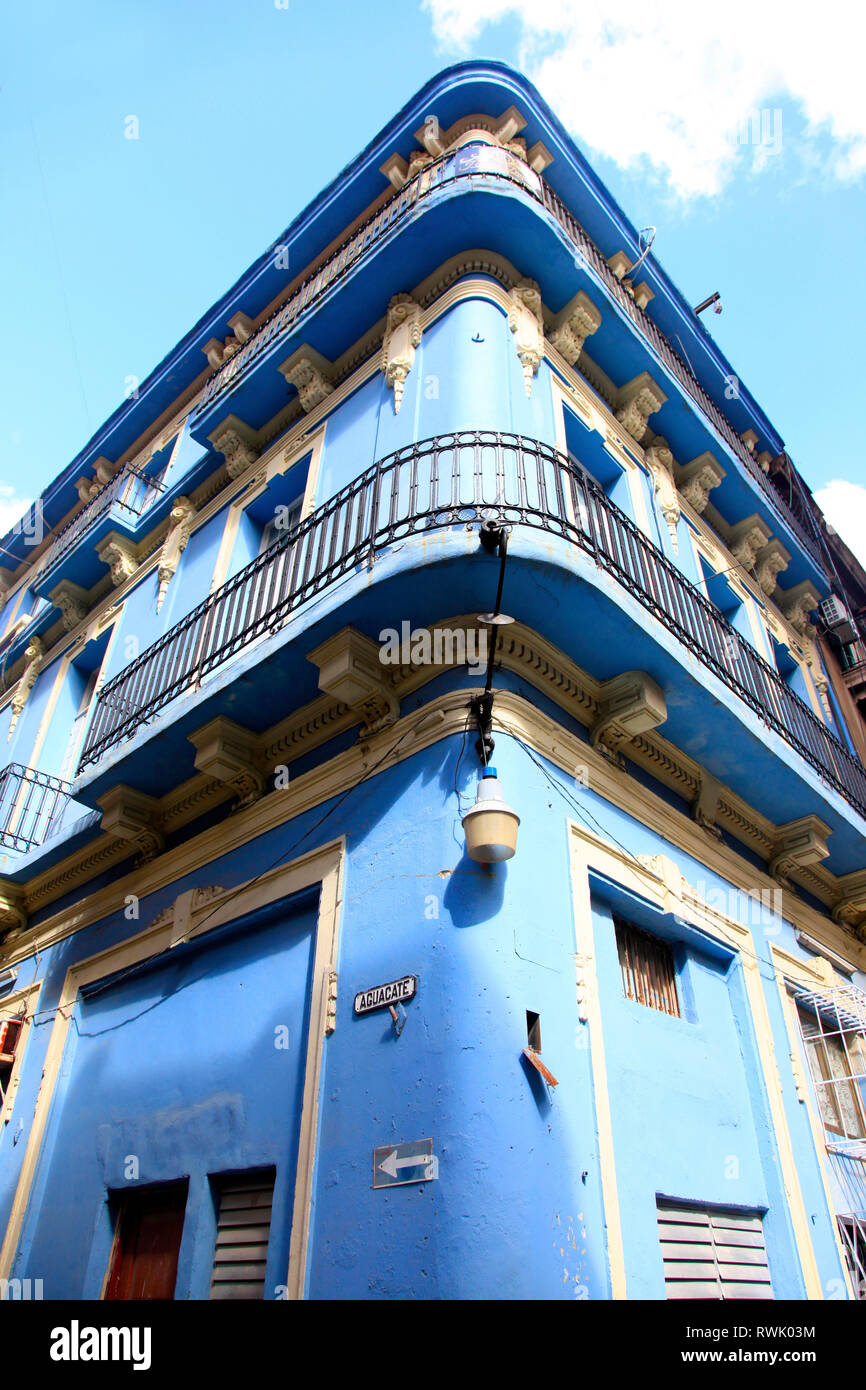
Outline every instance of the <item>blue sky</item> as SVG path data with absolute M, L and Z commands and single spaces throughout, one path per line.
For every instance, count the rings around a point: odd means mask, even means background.
M 0 453 L 0 528 L 12 523 L 122 400 L 127 377 L 143 378 L 202 313 L 429 76 L 462 56 L 497 56 L 523 69 L 538 85 L 636 225 L 656 224 L 655 254 L 692 303 L 719 289 L 725 312 L 704 319 L 739 374 L 786 439 L 788 450 L 839 531 L 866 561 L 866 483 L 861 428 L 866 352 L 859 322 L 866 288 L 866 94 L 855 43 L 842 42 L 841 0 L 825 0 L 806 28 L 777 0 L 731 0 L 711 13 L 676 0 L 620 0 L 614 25 L 599 0 L 366 0 L 363 5 L 326 0 L 158 0 L 130 4 L 44 1 L 6 11 L 0 31 L 0 146 L 3 213 L 0 223 L 5 331 Z M 130 115 L 138 118 L 138 140 L 124 138 Z

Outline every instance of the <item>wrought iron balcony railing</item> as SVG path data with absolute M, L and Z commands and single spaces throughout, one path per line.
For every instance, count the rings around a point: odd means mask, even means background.
M 57 823 L 69 798 L 70 783 L 18 763 L 11 763 L 0 772 L 0 845 L 22 853 L 42 843 Z
M 482 188 L 502 183 L 516 185 L 549 213 L 638 331 L 727 444 L 823 571 L 825 566 L 820 545 L 755 460 L 727 418 L 703 388 L 694 373 L 646 311 L 638 306 L 608 265 L 606 259 L 563 202 L 539 175 L 509 151 L 483 144 L 468 145 L 424 168 L 344 241 L 207 381 L 193 413 L 197 414 L 225 392 L 231 389 L 276 339 L 285 334 L 367 255 L 412 217 L 420 204 L 430 202 L 440 190 L 455 183 Z
M 117 503 L 132 516 L 140 516 L 156 493 L 163 491 L 162 484 L 127 466 L 115 475 L 56 535 L 42 561 L 40 574 L 45 574 L 52 568 L 81 541 L 87 531 Z
M 411 444 L 373 465 L 214 592 L 101 688 L 79 769 L 95 764 L 108 749 L 129 737 L 184 691 L 197 687 L 209 673 L 265 634 L 278 632 L 299 605 L 360 564 L 371 565 L 377 551 L 414 534 L 495 518 L 513 527 L 535 528 L 565 538 L 589 554 L 862 814 L 866 815 L 866 769 L 774 670 L 581 468 L 550 446 L 521 436 L 470 430 Z

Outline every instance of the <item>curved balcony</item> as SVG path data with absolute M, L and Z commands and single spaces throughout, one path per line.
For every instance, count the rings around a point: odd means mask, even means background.
M 461 184 L 466 190 L 517 187 L 553 218 L 561 232 L 653 352 L 697 406 L 823 572 L 825 564 L 821 546 L 769 480 L 722 411 L 708 395 L 689 366 L 644 309 L 640 308 L 611 270 L 601 252 L 544 179 L 510 151 L 484 144 L 469 144 L 427 165 L 340 245 L 208 380 L 192 413 L 193 420 L 210 411 L 214 402 L 234 389 L 271 348 L 290 335 L 296 325 L 371 254 L 433 202 L 443 190 Z
M 42 560 L 36 586 L 37 592 L 44 593 L 58 580 L 58 568 L 85 539 L 92 539 L 100 522 L 109 518 L 111 523 L 131 529 L 137 519 L 149 505 L 154 496 L 164 491 L 162 484 L 127 464 L 105 484 L 54 537 Z
M 209 674 L 261 638 L 279 631 L 299 606 L 347 574 L 372 567 L 379 553 L 413 536 L 495 518 L 514 528 L 531 528 L 568 541 L 587 554 L 817 772 L 866 817 L 866 769 L 706 598 L 605 494 L 590 476 L 551 446 L 524 437 L 483 431 L 468 431 L 415 443 L 377 462 L 219 588 L 101 689 L 78 770 L 97 763 L 107 750 L 131 737 L 180 694 L 196 689 Z

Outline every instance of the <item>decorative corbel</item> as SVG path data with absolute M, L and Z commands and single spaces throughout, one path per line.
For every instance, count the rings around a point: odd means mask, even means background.
M 525 127 L 528 121 L 512 103 L 502 114 L 495 123 L 494 132 L 499 144 L 508 145 Z
M 296 387 L 302 409 L 308 413 L 324 400 L 333 390 L 334 365 L 309 345 L 304 343 L 284 362 L 278 368 L 289 385 Z
M 791 555 L 777 538 L 773 538 L 756 554 L 754 566 L 754 572 L 763 592 L 769 596 L 773 594 L 777 586 L 778 575 L 786 569 L 791 559 Z
M 647 432 L 649 417 L 661 409 L 668 399 L 648 372 L 644 371 L 620 388 L 617 395 L 616 417 L 624 429 L 640 444 Z
M 307 659 L 319 668 L 319 688 L 362 716 L 361 736 L 372 734 L 394 722 L 399 714 L 399 701 L 388 683 L 380 656 L 380 648 L 370 638 L 347 626 L 307 655 Z
M 113 586 L 118 587 L 132 577 L 138 565 L 136 546 L 132 541 L 113 530 L 96 548 L 100 560 L 109 567 Z
M 190 499 L 184 496 L 180 496 L 175 499 L 169 518 L 169 528 L 161 549 L 157 569 L 158 578 L 157 613 L 161 610 L 168 586 L 177 569 L 182 554 L 189 540 L 196 509 Z
M 240 476 L 259 456 L 256 431 L 234 415 L 230 414 L 207 438 L 216 451 L 223 454 L 226 460 L 226 467 L 230 478 L 234 479 Z
M 812 868 L 820 864 L 830 854 L 825 840 L 832 831 L 816 814 L 810 813 L 803 817 L 777 827 L 773 854 L 769 862 L 768 871 L 771 876 L 784 884 L 789 878 L 792 871 L 801 868 Z
M 222 364 L 224 352 L 224 346 L 222 340 L 216 338 L 212 338 L 203 346 L 202 350 L 206 357 L 211 368 L 215 370 Z
M 102 810 L 102 828 L 110 837 L 129 842 L 139 853 L 139 864 L 147 863 L 164 849 L 164 838 L 158 825 L 158 803 L 156 799 L 123 784 L 117 784 L 96 801 Z
M 385 176 L 396 190 L 400 190 L 408 180 L 408 164 L 404 157 L 395 152 L 379 167 L 379 172 Z
M 537 283 L 533 280 L 523 279 L 510 292 L 511 303 L 508 315 L 508 325 L 513 334 L 518 358 L 522 366 L 526 396 L 531 399 L 533 377 L 537 372 L 544 355 L 544 330 L 541 294 Z
M 423 126 L 414 132 L 414 137 L 424 148 L 427 154 L 435 158 L 440 157 L 444 152 L 446 148 L 438 122 L 435 116 L 428 116 Z
M 37 636 L 33 636 L 25 650 L 24 658 L 25 664 L 11 700 L 11 717 L 7 742 L 11 737 L 39 673 L 44 655 L 44 649 L 41 639 Z
M 809 614 L 820 604 L 820 596 L 807 579 L 787 590 L 779 590 L 776 596 L 782 611 L 792 626 L 801 636 L 805 636 L 810 629 Z
M 607 259 L 607 264 L 616 278 L 621 282 L 631 269 L 633 263 L 624 251 L 619 250 Z
M 265 790 L 265 780 L 254 761 L 256 737 L 251 731 L 222 716 L 218 716 L 187 736 L 196 750 L 194 765 L 201 772 L 233 788 L 238 796 L 236 809 L 258 800 Z
M 758 553 L 769 543 L 771 535 L 770 529 L 756 513 L 737 523 L 732 527 L 727 541 L 728 547 L 735 558 L 745 570 L 752 571 Z
M 27 915 L 23 888 L 7 880 L 0 880 L 0 936 L 5 944 L 18 936 L 27 928 Z
M 632 297 L 637 305 L 641 310 L 646 310 L 648 303 L 655 297 L 654 292 L 646 282 L 641 282 L 639 285 L 635 286 L 631 292 Z
M 243 311 L 238 311 L 228 321 L 228 325 L 232 331 L 224 340 L 215 337 L 209 340 L 202 348 L 210 366 L 215 370 L 236 353 L 239 349 L 252 335 L 254 331 L 253 321 Z
M 598 717 L 590 730 L 590 740 L 593 746 L 616 753 L 622 744 L 629 742 L 635 737 L 661 725 L 667 718 L 665 695 L 658 685 L 646 672 L 632 671 L 622 673 L 604 682 L 600 688 Z
M 62 580 L 48 595 L 50 603 L 60 610 L 63 628 L 67 631 L 72 631 L 86 616 L 89 611 L 88 593 L 85 589 L 69 580 Z
M 382 353 L 381 364 L 387 385 L 393 392 L 395 415 L 399 413 L 406 380 L 413 366 L 416 348 L 420 345 L 422 333 L 421 320 L 421 307 L 409 294 L 401 293 L 392 297 L 388 307 Z
M 83 476 L 77 480 L 75 485 L 80 501 L 86 505 L 90 501 L 101 491 L 101 486 L 94 478 Z
M 722 790 L 722 784 L 706 770 L 702 769 L 699 789 L 690 806 L 691 818 L 720 840 L 722 836 L 717 821 Z
M 741 433 L 739 437 L 742 441 L 750 454 L 754 455 L 758 441 L 758 437 L 754 430 L 750 428 Z
M 682 467 L 675 467 L 675 474 L 678 488 L 682 496 L 699 515 L 704 512 L 712 489 L 719 485 L 727 474 L 711 453 L 706 451 Z
M 866 942 L 866 869 L 862 869 L 840 876 L 835 884 L 839 890 L 839 895 L 832 909 L 832 917 L 837 923 L 852 930 L 860 940 Z
M 120 465 L 109 460 L 103 456 L 99 456 L 93 465 L 94 476 L 100 490 L 108 484 L 119 471 Z
M 679 496 L 674 479 L 673 455 L 665 439 L 656 435 L 645 451 L 645 461 L 652 477 L 655 499 L 668 527 L 674 551 L 678 551 L 677 527 L 680 515 Z
M 829 681 L 824 671 L 816 644 L 806 635 L 803 642 L 807 663 L 826 718 L 832 720 L 833 714 L 829 696 Z
M 574 366 L 578 360 L 587 337 L 596 332 L 602 321 L 601 313 L 583 291 L 579 291 L 555 317 L 548 336 L 551 343 L 569 364 Z
M 529 166 L 536 173 L 541 175 L 548 166 L 554 161 L 554 157 L 546 146 L 539 140 L 532 145 L 527 151 L 526 160 Z
M 231 329 L 237 342 L 242 345 L 252 336 L 255 330 L 253 320 L 246 314 L 241 311 L 237 311 L 228 321 L 228 325 Z

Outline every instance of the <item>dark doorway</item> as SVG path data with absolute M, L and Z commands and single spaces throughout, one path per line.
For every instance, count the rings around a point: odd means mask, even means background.
M 184 1183 L 134 1190 L 123 1194 L 119 1199 L 111 1264 L 105 1294 L 105 1299 L 124 1300 L 172 1300 L 174 1295 L 188 1184 Z

